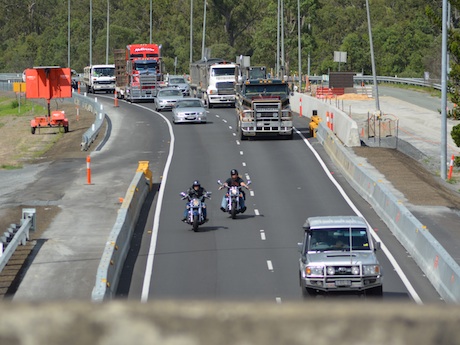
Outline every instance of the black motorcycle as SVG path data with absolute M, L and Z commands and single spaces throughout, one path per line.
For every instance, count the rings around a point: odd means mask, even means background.
M 194 232 L 198 232 L 198 227 L 206 222 L 206 220 L 203 214 L 203 210 L 206 206 L 204 201 L 206 198 L 210 199 L 211 192 L 206 192 L 201 198 L 195 197 L 191 198 L 187 193 L 181 191 L 180 195 L 182 200 L 188 199 L 187 206 L 186 204 L 187 210 L 187 217 L 185 221 L 186 223 L 191 225 Z

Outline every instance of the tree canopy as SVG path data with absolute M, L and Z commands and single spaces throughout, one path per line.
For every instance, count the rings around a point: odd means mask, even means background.
M 341 63 L 341 70 L 371 73 L 369 38 L 365 0 L 253 0 L 249 1 L 231 0 L 48 0 L 0 0 L 0 72 L 20 72 L 28 67 L 44 65 L 57 65 L 82 71 L 84 66 L 89 65 L 91 55 L 93 64 L 105 63 L 107 55 L 109 63 L 113 63 L 113 50 L 122 48 L 131 43 L 149 43 L 151 34 L 153 43 L 162 44 L 162 55 L 168 72 L 174 73 L 174 61 L 177 56 L 177 73 L 188 73 L 190 58 L 190 29 L 192 24 L 193 61 L 201 59 L 203 36 L 204 3 L 207 3 L 206 14 L 205 46 L 211 51 L 211 56 L 235 61 L 237 55 L 250 55 L 252 64 L 274 69 L 277 61 L 278 4 L 283 3 L 285 64 L 288 72 L 295 75 L 298 70 L 298 3 L 300 3 L 301 61 L 302 73 L 306 74 L 309 60 L 311 75 L 324 74 L 338 69 L 338 63 L 333 61 L 334 51 L 347 51 L 347 63 Z M 369 4 L 377 74 L 413 77 L 422 77 L 427 70 L 433 78 L 440 78 L 441 27 L 433 18 L 441 16 L 441 2 L 437 0 L 368 0 Z M 107 53 L 107 11 L 109 3 L 109 48 Z M 68 65 L 68 35 L 70 23 L 70 67 Z M 150 17 L 150 2 L 153 9 Z M 68 8 L 70 2 L 70 22 Z M 150 21 L 153 29 L 150 34 Z M 90 36 L 92 51 L 90 55 Z

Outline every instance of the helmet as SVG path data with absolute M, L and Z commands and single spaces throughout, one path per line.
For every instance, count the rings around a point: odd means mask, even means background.
M 231 175 L 238 175 L 238 171 L 236 169 L 232 169 L 231 171 Z
M 197 180 L 196 179 L 193 183 L 193 186 L 200 186 L 200 182 Z

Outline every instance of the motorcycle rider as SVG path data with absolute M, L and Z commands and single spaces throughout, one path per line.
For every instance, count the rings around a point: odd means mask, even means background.
M 242 186 L 249 190 L 251 190 L 250 189 L 239 175 L 237 170 L 236 169 L 232 169 L 230 173 L 231 177 L 226 180 L 223 185 L 219 187 L 219 190 L 223 188 L 228 188 L 232 186 Z M 239 201 L 241 209 L 241 213 L 244 213 L 246 211 L 245 200 L 245 192 L 241 189 L 242 195 L 243 196 L 239 198 Z M 224 195 L 222 199 L 221 205 L 221 209 L 223 212 L 227 212 L 226 208 L 227 204 L 226 195 Z
M 199 199 L 203 202 L 203 206 L 202 210 L 205 221 L 206 223 L 209 219 L 207 217 L 207 211 L 206 206 L 204 202 L 204 196 L 207 192 L 205 188 L 201 186 L 199 181 L 195 180 L 192 185 L 187 191 L 186 194 L 188 198 L 188 202 L 189 201 L 195 197 Z M 184 213 L 182 221 L 185 222 L 187 219 L 188 210 L 186 206 Z

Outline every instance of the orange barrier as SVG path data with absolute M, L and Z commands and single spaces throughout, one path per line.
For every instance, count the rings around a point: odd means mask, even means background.
M 331 111 L 330 116 L 330 127 L 331 131 L 335 130 L 333 129 L 334 123 L 334 115 Z
M 452 177 L 453 170 L 453 166 L 455 158 L 453 154 L 451 157 L 449 171 L 448 175 L 448 179 L 449 181 Z
M 299 113 L 299 117 L 302 117 L 302 97 L 300 97 L 300 104 Z
M 87 164 L 87 184 L 91 184 L 91 175 L 90 162 L 91 160 L 89 155 L 88 155 L 86 160 Z

